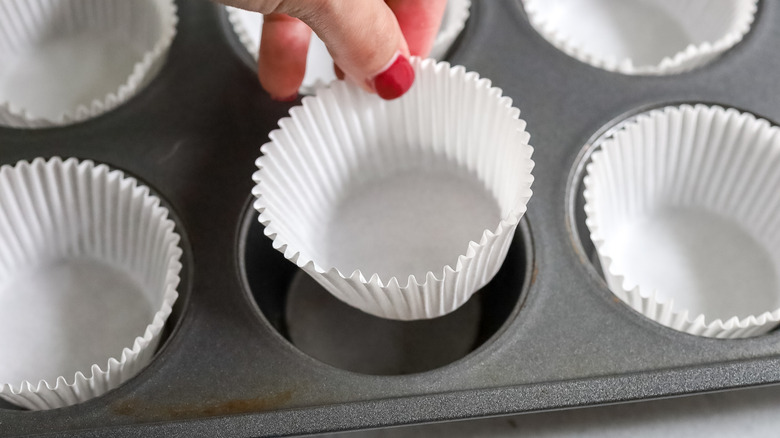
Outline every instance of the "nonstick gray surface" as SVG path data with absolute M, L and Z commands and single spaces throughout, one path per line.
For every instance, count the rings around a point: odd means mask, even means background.
M 87 158 L 120 169 L 149 185 L 170 209 L 184 242 L 184 279 L 166 338 L 150 365 L 116 390 L 85 403 L 51 411 L 31 412 L 0 404 L 0 436 L 50 434 L 57 436 L 270 436 L 346 430 L 461 419 L 659 398 L 780 382 L 780 335 L 776 332 L 750 339 L 718 340 L 691 336 L 660 326 L 630 309 L 611 294 L 595 266 L 580 212 L 582 171 L 595 139 L 628 116 L 666 104 L 705 102 L 741 109 L 772 121 L 780 120 L 780 2 L 762 0 L 754 27 L 743 42 L 709 65 L 684 74 L 660 77 L 633 77 L 603 71 L 579 62 L 556 50 L 530 27 L 517 0 L 475 0 L 465 29 L 448 59 L 492 80 L 521 110 L 535 150 L 534 193 L 504 265 L 495 279 L 462 310 L 438 320 L 410 323 L 382 321 L 350 309 L 307 281 L 265 238 L 251 206 L 251 176 L 260 146 L 293 104 L 273 103 L 260 88 L 248 57 L 229 28 L 221 7 L 204 0 L 178 1 L 180 23 L 167 63 L 151 84 L 126 104 L 100 117 L 70 127 L 38 130 L 0 129 L 0 164 L 53 156 Z

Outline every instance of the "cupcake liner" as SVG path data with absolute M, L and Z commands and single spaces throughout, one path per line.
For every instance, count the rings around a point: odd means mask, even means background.
M 34 410 L 57 408 L 85 401 L 109 391 L 136 374 L 149 362 L 160 340 L 160 334 L 178 295 L 176 290 L 181 270 L 179 240 L 167 211 L 145 186 L 115 170 L 85 160 L 38 159 L 0 168 L 0 339 L 0 351 L 9 352 L 0 359 L 0 396 L 10 402 Z
M 336 79 L 332 59 L 323 42 L 318 38 L 316 34 L 312 34 L 306 66 L 307 67 L 303 82 L 299 92 L 305 95 L 314 94 L 317 89 L 330 83 Z M 443 58 L 457 37 L 463 29 L 469 16 L 470 0 L 448 0 L 440 29 L 435 39 L 429 57 L 436 59 Z M 226 6 L 228 20 L 239 40 L 244 46 L 255 61 L 258 57 L 260 42 L 260 36 L 263 20 L 263 14 Z
M 456 309 L 494 276 L 504 259 L 531 192 L 533 162 L 525 126 L 511 100 L 487 80 L 450 64 L 412 58 L 417 80 L 410 90 L 400 98 L 389 102 L 364 92 L 356 85 L 340 81 L 303 100 L 303 105 L 292 109 L 289 118 L 282 119 L 258 158 L 253 192 L 265 234 L 273 240 L 273 246 L 341 300 L 368 313 L 390 319 L 408 320 L 439 317 Z
M 67 125 L 90 119 L 113 109 L 131 98 L 149 82 L 161 68 L 175 33 L 177 18 L 173 0 L 138 0 L 131 2 L 116 0 L 6 0 L 0 3 L 0 59 L 4 60 L 4 69 L 0 73 L 0 125 L 22 128 L 39 128 Z
M 776 189 L 780 180 L 780 129 L 753 115 L 719 107 L 682 105 L 644 113 L 621 127 L 594 152 L 584 181 L 587 223 L 610 290 L 635 310 L 665 326 L 694 335 L 719 338 L 735 338 L 759 335 L 772 329 L 780 320 L 780 217 L 776 213 L 780 205 L 780 193 Z
M 547 1 L 543 0 L 522 0 L 530 23 L 549 42 L 568 55 L 597 68 L 630 75 L 663 75 L 680 73 L 706 64 L 740 42 L 750 29 L 757 9 L 757 0 L 737 0 L 725 2 L 712 0 L 660 0 L 656 1 L 572 0 Z

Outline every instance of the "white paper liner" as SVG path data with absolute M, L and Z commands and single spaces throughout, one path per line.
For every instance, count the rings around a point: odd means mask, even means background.
M 147 188 L 119 171 L 88 161 L 37 158 L 30 163 L 24 161 L 0 168 L 0 303 L 4 303 L 0 309 L 0 344 L 4 353 L 0 362 L 0 397 L 20 406 L 35 410 L 57 408 L 85 401 L 111 390 L 136 374 L 149 362 L 159 342 L 162 329 L 176 299 L 181 267 L 179 240 L 167 210 Z M 57 267 L 80 263 L 95 267 L 87 278 L 75 271 L 52 278 Z M 100 360 L 76 369 L 69 368 L 75 363 L 90 363 L 90 358 L 72 357 L 82 351 Z M 143 318 L 124 322 L 128 315 L 144 314 Z M 137 333 L 128 332 L 127 327 L 139 328 Z M 89 303 L 85 297 L 96 297 Z M 40 288 L 45 282 L 50 288 Z
M 318 88 L 326 85 L 336 79 L 332 59 L 323 42 L 318 38 L 316 34 L 312 34 L 307 61 L 307 67 L 303 82 L 299 92 L 305 95 L 313 94 Z M 468 18 L 471 2 L 470 0 L 448 0 L 440 29 L 435 39 L 429 57 L 436 59 L 442 59 L 463 29 Z M 260 42 L 260 36 L 263 20 L 262 14 L 233 7 L 226 6 L 228 20 L 239 40 L 256 62 L 258 57 Z
M 780 216 L 776 213 L 780 207 L 780 129 L 753 115 L 719 107 L 683 105 L 656 110 L 641 115 L 621 128 L 594 153 L 584 181 L 587 223 L 610 289 L 633 309 L 665 326 L 694 335 L 719 338 L 738 338 L 759 335 L 771 330 L 780 320 Z
M 163 64 L 176 30 L 177 16 L 173 0 L 135 0 L 131 2 L 119 0 L 5 0 L 0 3 L 0 58 L 5 66 L 0 71 L 0 125 L 23 128 L 40 128 L 72 124 L 92 118 L 111 110 L 128 100 L 152 80 Z
M 510 98 L 501 96 L 501 90 L 459 66 L 412 58 L 417 78 L 411 89 L 399 99 L 386 101 L 342 80 L 318 92 L 317 97 L 306 97 L 270 135 L 271 142 L 263 145 L 254 178 L 255 209 L 275 247 L 341 300 L 368 313 L 385 318 L 405 320 L 431 318 L 454 311 L 494 276 L 502 263 L 531 193 L 533 163 L 525 125 Z M 342 241 L 327 241 L 340 232 Z M 359 265 L 378 267 L 364 272 Z M 383 187 L 386 191 L 371 192 L 375 187 Z
M 606 0 L 522 0 L 530 23 L 548 41 L 566 54 L 595 67 L 630 75 L 662 75 L 680 73 L 706 64 L 741 41 L 752 25 L 757 7 L 757 0 L 664 0 L 642 1 Z

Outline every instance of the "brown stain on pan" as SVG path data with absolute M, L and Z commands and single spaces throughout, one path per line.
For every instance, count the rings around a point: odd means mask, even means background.
M 532 271 L 531 276 L 529 283 L 529 287 L 530 286 L 534 285 L 537 278 L 538 272 L 538 267 L 535 263 Z
M 285 391 L 275 394 L 254 398 L 198 403 L 169 404 L 159 405 L 132 398 L 112 404 L 111 409 L 115 414 L 132 417 L 143 420 L 155 421 L 164 420 L 175 420 L 232 415 L 255 412 L 269 411 L 285 407 L 292 398 L 293 391 Z
M 573 248 L 575 249 L 575 253 L 582 263 L 587 265 L 591 263 L 587 255 L 583 249 L 578 235 L 579 234 L 575 235 L 571 222 L 567 220 L 565 223 L 565 227 L 567 235 L 571 243 Z

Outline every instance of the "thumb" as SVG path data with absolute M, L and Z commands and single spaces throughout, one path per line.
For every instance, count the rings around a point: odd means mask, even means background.
M 335 62 L 347 76 L 365 88 L 376 93 L 384 99 L 393 99 L 401 96 L 410 88 L 414 80 L 414 71 L 408 59 L 409 49 L 395 15 L 383 0 L 361 0 L 357 2 L 353 0 L 286 0 L 280 4 L 281 12 L 297 17 L 308 25 L 323 40 Z

